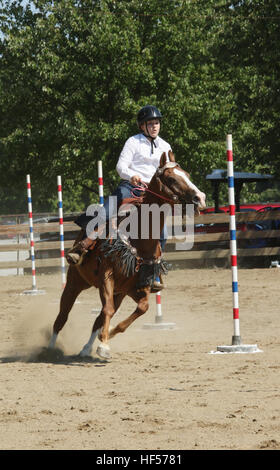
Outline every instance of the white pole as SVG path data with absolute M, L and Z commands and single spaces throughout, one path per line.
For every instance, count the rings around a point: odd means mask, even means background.
M 228 186 L 229 213 L 230 217 L 229 225 L 230 239 L 231 268 L 232 274 L 232 288 L 233 310 L 233 329 L 232 344 L 231 346 L 223 345 L 217 347 L 218 352 L 230 352 L 228 353 L 237 352 L 252 353 L 260 351 L 256 344 L 250 345 L 246 344 L 242 344 L 240 334 L 239 311 L 238 286 L 237 263 L 236 227 L 235 214 L 235 205 L 234 182 L 233 156 L 232 145 L 232 135 L 228 134 L 226 138 L 227 152 L 227 164 Z
M 60 239 L 60 250 L 61 264 L 62 284 L 62 288 L 64 288 L 66 283 L 65 263 L 64 250 L 64 237 L 63 216 L 63 212 L 62 193 L 62 189 L 61 176 L 57 176 L 58 196 L 58 207 L 59 217 Z
M 30 174 L 26 175 L 27 187 L 28 210 L 29 221 L 30 241 L 31 262 L 32 264 L 32 289 L 30 290 L 26 290 L 22 293 L 25 294 L 29 294 L 34 295 L 41 294 L 45 294 L 45 290 L 38 290 L 36 286 L 36 279 L 35 256 L 34 238 L 33 225 L 32 203 L 31 190 L 31 185 Z
M 230 227 L 230 242 L 231 258 L 232 280 L 233 313 L 234 333 L 232 340 L 232 344 L 241 344 L 240 330 L 239 313 L 238 279 L 237 266 L 237 256 L 236 233 L 235 206 L 234 176 L 233 163 L 232 140 L 232 135 L 228 134 L 226 139 L 227 143 L 227 163 L 228 185 L 229 210 L 230 218 L 229 229 Z
M 156 295 L 156 314 L 155 319 L 156 323 L 162 322 L 162 316 L 161 299 L 161 292 L 157 292 Z
M 104 203 L 103 183 L 103 175 L 102 162 L 100 159 L 98 162 L 98 176 L 99 194 L 99 203 L 102 207 Z
M 29 173 L 26 177 L 27 184 L 27 188 L 28 210 L 29 221 L 30 241 L 31 260 L 32 268 L 32 289 L 36 291 L 36 278 L 35 257 L 34 243 L 33 224 L 32 204 L 31 189 L 31 185 L 30 176 Z

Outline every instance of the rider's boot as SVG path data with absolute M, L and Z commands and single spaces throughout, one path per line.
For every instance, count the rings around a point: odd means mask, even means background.
M 154 293 L 161 291 L 164 287 L 163 281 L 162 280 L 162 276 L 160 275 L 159 277 L 155 279 L 151 287 L 151 292 Z
M 87 238 L 77 242 L 68 252 L 66 256 L 67 261 L 69 264 L 73 264 L 80 265 L 82 262 L 89 249 L 95 244 L 95 240 L 91 240 L 93 239 L 87 237 Z

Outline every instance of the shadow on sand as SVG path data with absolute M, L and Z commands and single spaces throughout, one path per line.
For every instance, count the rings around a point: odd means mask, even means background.
M 92 364 L 96 366 L 104 366 L 111 361 L 100 359 L 102 358 L 87 356 L 89 357 L 82 357 L 79 355 L 65 355 L 63 351 L 59 348 L 51 349 L 45 347 L 33 352 L 24 354 L 20 354 L 12 356 L 0 357 L 0 363 L 13 363 L 17 362 L 30 363 L 46 363 L 66 365 L 73 365 Z

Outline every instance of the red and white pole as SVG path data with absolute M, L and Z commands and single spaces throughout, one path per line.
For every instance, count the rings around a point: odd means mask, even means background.
M 36 291 L 36 277 L 35 256 L 34 240 L 33 223 L 32 203 L 31 188 L 31 183 L 30 176 L 29 173 L 26 177 L 27 184 L 27 188 L 28 210 L 29 223 L 30 241 L 31 262 L 32 266 L 32 289 Z
M 155 319 L 156 323 L 162 322 L 162 316 L 161 299 L 161 292 L 157 292 L 156 295 L 156 314 Z
M 228 186 L 229 212 L 230 219 L 229 221 L 230 243 L 231 266 L 232 276 L 232 289 L 233 311 L 233 329 L 232 344 L 231 346 L 223 345 L 217 347 L 218 352 L 228 352 L 230 353 L 235 352 L 240 353 L 238 352 L 252 353 L 260 351 L 256 344 L 251 345 L 247 344 L 242 344 L 240 333 L 239 310 L 238 285 L 237 260 L 236 228 L 235 211 L 234 175 L 233 162 L 232 135 L 228 134 L 226 138 L 227 152 L 227 164 Z
M 62 288 L 64 288 L 66 283 L 65 261 L 64 244 L 64 236 L 63 215 L 63 210 L 62 193 L 62 189 L 61 176 L 57 176 L 58 199 L 59 224 L 60 234 L 60 252 L 61 264 L 62 284 Z
M 30 174 L 26 175 L 27 189 L 28 211 L 29 222 L 30 242 L 31 266 L 32 264 L 32 289 L 30 290 L 26 290 L 22 293 L 25 294 L 30 294 L 32 295 L 43 294 L 46 292 L 43 290 L 38 290 L 36 286 L 36 278 L 35 255 L 34 235 L 33 224 L 32 202 L 31 189 L 31 185 Z
M 232 287 L 233 309 L 233 313 L 234 333 L 232 339 L 232 344 L 235 345 L 241 344 L 240 330 L 239 317 L 239 307 L 238 284 L 237 257 L 236 232 L 235 205 L 234 178 L 233 160 L 232 141 L 232 135 L 228 134 L 226 139 L 227 145 L 227 164 L 228 186 L 229 211 L 230 217 L 229 225 L 230 233 L 231 266 L 232 274 Z
M 100 159 L 98 162 L 98 176 L 99 194 L 99 202 L 100 206 L 103 206 L 104 202 L 104 198 L 103 183 L 103 175 L 102 162 Z

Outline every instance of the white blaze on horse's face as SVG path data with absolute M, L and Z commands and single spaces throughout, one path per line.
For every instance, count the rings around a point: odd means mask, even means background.
M 205 194 L 198 189 L 190 180 L 185 172 L 177 168 L 175 168 L 174 171 L 175 174 L 183 178 L 189 188 L 195 191 L 195 195 L 194 197 L 195 201 L 194 201 L 198 206 L 199 209 L 201 209 L 205 208 L 205 198 L 206 198 Z

